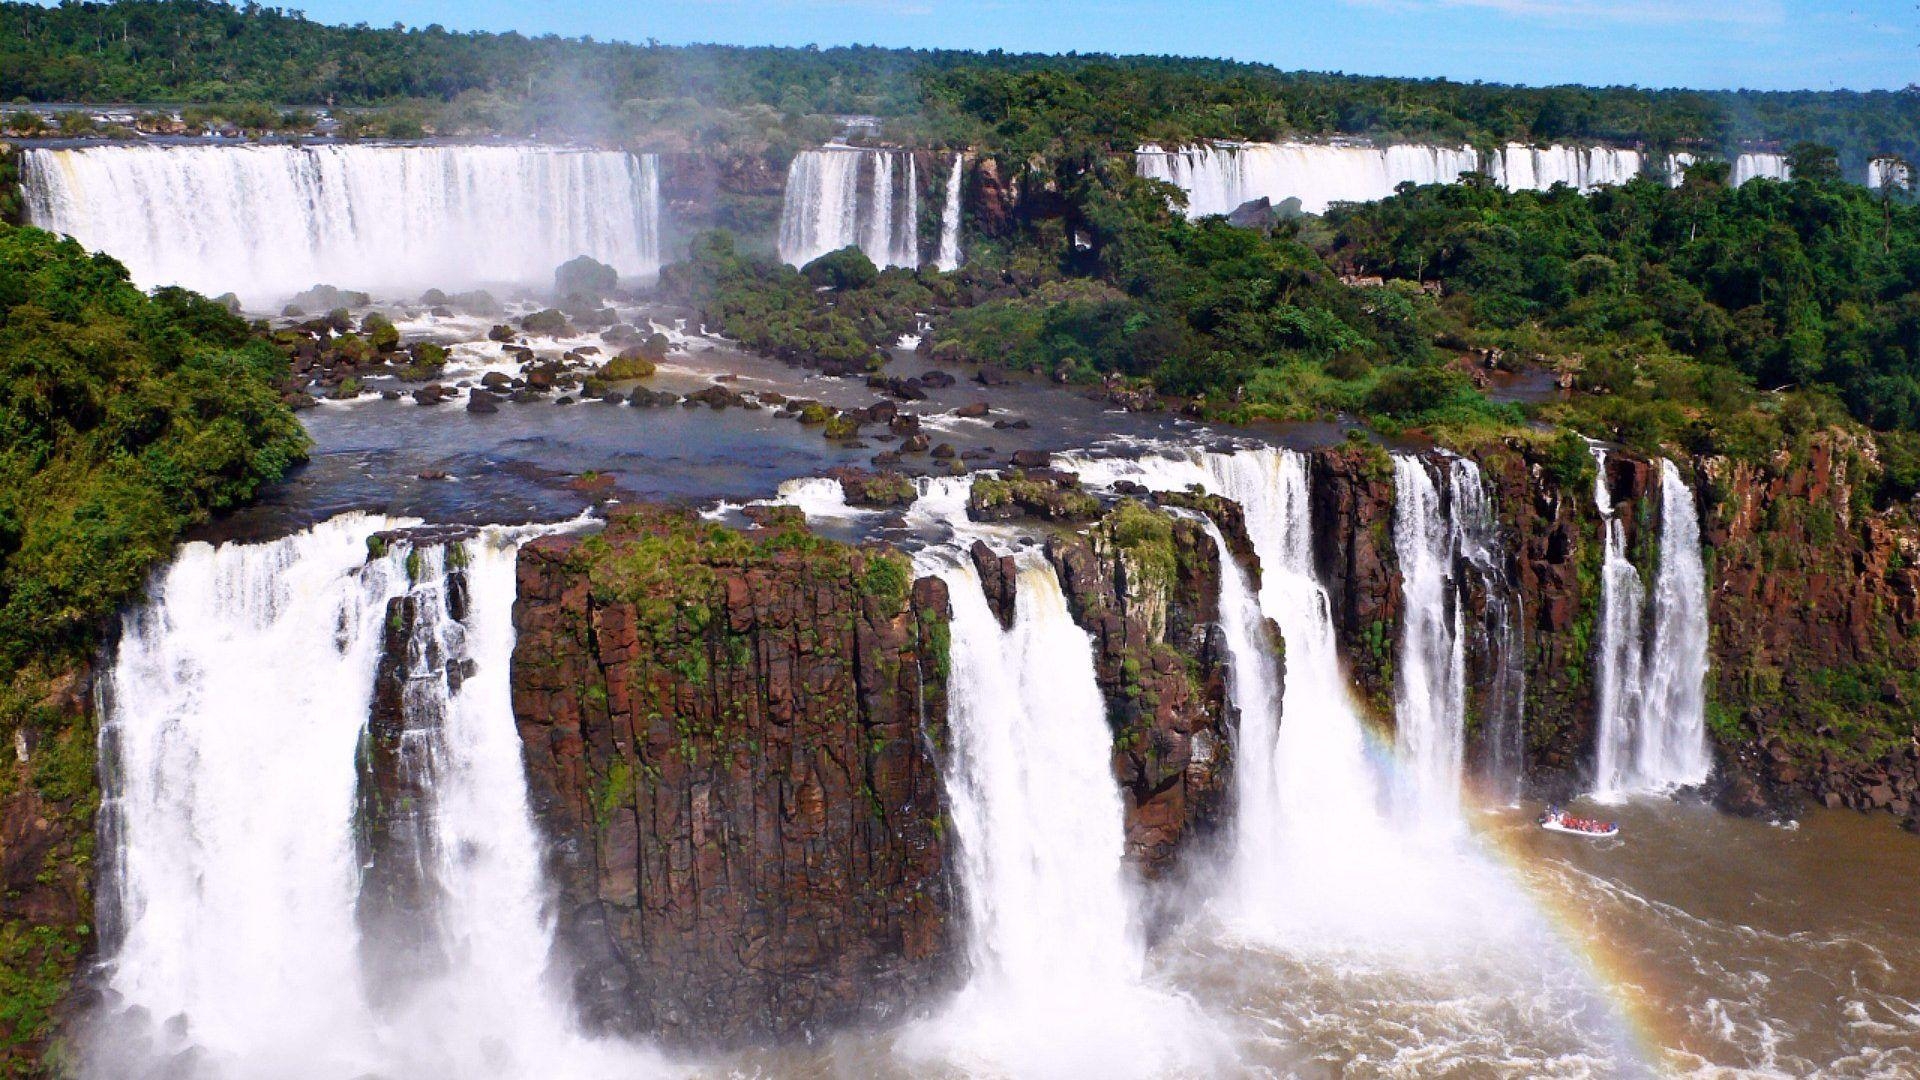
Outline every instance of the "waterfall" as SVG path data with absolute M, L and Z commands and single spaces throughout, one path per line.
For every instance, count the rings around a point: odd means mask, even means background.
M 1915 178 L 1912 166 L 1898 160 L 1882 158 L 1876 158 L 1869 161 L 1867 175 L 1867 186 L 1876 189 L 1891 186 L 1900 189 L 1906 189 L 1912 186 Z
M 369 560 L 367 537 L 403 522 L 352 514 L 271 544 L 187 545 L 151 586 L 149 600 L 126 616 L 103 702 L 103 854 L 101 900 L 106 985 L 124 1011 L 103 1019 L 93 1076 L 140 1075 L 143 1060 L 173 1061 L 192 1077 L 478 1076 L 591 1076 L 639 1069 L 650 1060 L 635 1049 L 574 1035 L 565 1005 L 545 981 L 552 937 L 508 685 L 518 530 L 491 529 L 446 549 L 399 544 Z M 380 813 L 356 767 L 377 751 L 369 721 L 380 671 L 401 682 L 396 780 L 413 798 L 391 802 L 387 853 L 366 846 Z M 414 877 L 422 887 L 410 903 L 387 904 L 378 890 Z M 416 863 L 383 868 L 380 857 L 411 857 Z
M 1708 633 L 1704 573 L 1698 520 L 1691 493 L 1673 462 L 1661 460 L 1660 552 L 1654 593 L 1648 598 L 1638 572 L 1626 556 L 1624 524 L 1615 515 L 1606 475 L 1606 453 L 1596 447 L 1593 452 L 1600 469 L 1595 492 L 1606 538 L 1597 676 L 1598 706 L 1595 765 L 1595 795 L 1610 800 L 1637 793 L 1656 793 L 1703 782 L 1711 769 L 1704 728 Z
M 1656 790 L 1703 783 L 1712 769 L 1704 724 L 1709 635 L 1705 574 L 1698 517 L 1693 495 L 1673 461 L 1661 459 L 1660 553 L 1652 601 L 1652 631 L 1646 668 L 1645 712 L 1634 749 L 1629 785 Z
M 1783 182 L 1791 178 L 1791 170 L 1785 155 L 1776 153 L 1741 153 L 1734 160 L 1730 180 L 1736 187 L 1753 179 L 1769 179 Z
M 1472 148 L 1400 144 L 1384 146 L 1287 142 L 1204 144 L 1170 151 L 1146 145 L 1135 155 L 1138 174 L 1174 184 L 1187 192 L 1189 217 L 1228 214 L 1246 202 L 1266 197 L 1277 206 L 1287 198 L 1298 198 L 1303 212 L 1323 215 L 1332 203 L 1386 199 L 1400 183 L 1449 183 L 1479 166 Z
M 1285 678 L 1277 713 L 1264 690 L 1273 659 L 1255 632 L 1227 623 L 1229 614 L 1247 606 L 1229 595 L 1242 576 L 1225 574 L 1222 618 L 1232 652 L 1233 690 L 1241 716 L 1236 748 L 1236 851 L 1222 899 L 1235 920 L 1263 936 L 1372 938 L 1387 928 L 1432 918 L 1437 912 L 1404 909 L 1392 884 L 1414 873 L 1384 811 L 1388 786 L 1370 754 L 1364 723 L 1341 661 L 1329 597 L 1315 572 L 1310 493 L 1305 456 L 1289 449 L 1261 448 L 1229 454 L 1199 453 L 1181 457 L 1146 456 L 1136 462 L 1080 459 L 1064 463 L 1092 484 L 1129 479 L 1156 490 L 1184 490 L 1194 485 L 1239 503 L 1262 572 L 1256 610 L 1277 624 L 1285 646 Z
M 1642 157 L 1637 151 L 1601 146 L 1586 147 L 1556 144 L 1540 148 L 1511 142 L 1492 154 L 1488 171 L 1496 181 L 1509 190 L 1546 190 L 1559 183 L 1587 193 L 1598 186 L 1623 184 L 1640 175 L 1643 167 Z
M 943 272 L 955 271 L 961 264 L 961 239 L 965 155 L 956 153 L 946 184 L 945 199 L 942 213 L 940 238 L 936 267 Z
M 319 282 L 378 291 L 502 283 L 548 285 L 558 264 L 585 253 L 632 277 L 651 277 L 659 266 L 659 182 L 654 156 L 522 146 L 438 146 L 422 147 L 253 145 L 173 147 L 119 146 L 25 151 L 23 175 L 30 221 L 118 258 L 142 287 L 180 284 L 212 295 L 232 291 L 254 306 L 279 301 Z
M 912 152 L 856 148 L 837 144 L 797 154 L 788 172 L 778 244 L 781 260 L 800 267 L 827 253 L 858 245 L 878 267 L 912 267 L 918 264 L 918 192 L 916 168 Z
M 1304 213 L 1323 214 L 1332 203 L 1386 199 L 1401 183 L 1428 184 L 1456 182 L 1463 174 L 1482 169 L 1481 157 L 1471 147 L 1398 144 L 1385 146 L 1351 143 L 1221 143 L 1166 150 L 1157 146 L 1142 146 L 1135 157 L 1138 174 L 1171 183 L 1187 191 L 1189 217 L 1226 214 L 1249 201 L 1265 197 L 1277 204 L 1289 197 L 1299 198 Z M 1484 170 L 1509 190 L 1545 190 L 1559 182 L 1587 192 L 1599 186 L 1623 184 L 1642 173 L 1643 160 L 1638 151 L 1598 146 L 1508 144 L 1488 156 Z
M 1642 614 L 1646 594 L 1637 570 L 1627 556 L 1625 524 L 1617 518 L 1607 474 L 1607 453 L 1596 446 L 1591 450 L 1596 462 L 1595 496 L 1603 539 L 1602 588 L 1596 664 L 1596 791 L 1609 796 L 1620 794 L 1627 779 L 1635 725 L 1640 715 L 1641 667 L 1643 657 Z
M 1424 828 L 1444 828 L 1458 823 L 1465 728 L 1465 653 L 1454 569 L 1455 532 L 1443 506 L 1441 493 L 1421 458 L 1410 456 L 1394 457 L 1396 496 L 1393 536 L 1401 574 L 1404 613 L 1395 692 L 1396 746 L 1402 769 L 1398 794 L 1401 811 L 1410 822 Z
M 1167 1039 L 1168 1013 L 1184 1013 L 1186 1005 L 1141 987 L 1145 950 L 1138 936 L 1124 857 L 1124 805 L 1112 771 L 1113 736 L 1096 680 L 1091 638 L 1072 620 L 1053 568 L 1031 553 L 1021 555 L 1014 625 L 1004 631 L 988 605 L 972 563 L 942 551 L 925 565 L 949 585 L 952 608 L 948 721 L 952 744 L 945 770 L 967 912 L 971 979 L 966 989 L 920 1048 L 979 1068 L 1022 1075 L 1150 1075 L 1181 1054 L 1182 1037 Z M 1199 1018 L 1192 1016 L 1172 1029 L 1190 1028 Z
M 1478 704 L 1484 754 L 1482 773 L 1491 794 L 1511 800 L 1519 796 L 1525 767 L 1524 716 L 1525 692 L 1524 633 L 1524 597 L 1510 570 L 1504 537 L 1477 463 L 1457 457 L 1450 464 L 1451 509 L 1462 567 L 1476 578 L 1481 607 L 1471 631 L 1479 660 L 1472 680 L 1479 690 Z

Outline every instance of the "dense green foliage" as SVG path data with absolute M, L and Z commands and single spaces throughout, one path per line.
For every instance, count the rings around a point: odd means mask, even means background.
M 1340 208 L 1331 215 L 1337 259 L 1350 267 L 1395 278 L 1439 280 L 1451 293 L 1442 315 L 1455 334 L 1483 344 L 1571 359 L 1582 388 L 1581 412 L 1605 431 L 1641 444 L 1712 431 L 1719 449 L 1752 454 L 1778 437 L 1772 428 L 1742 429 L 1749 405 L 1774 413 L 1785 406 L 1777 396 L 1756 403 L 1751 389 L 1799 389 L 1834 395 L 1860 420 L 1880 428 L 1920 429 L 1920 208 L 1830 179 L 1727 186 L 1723 169 L 1698 168 L 1680 190 L 1643 180 L 1584 197 L 1573 191 L 1505 192 L 1485 183 L 1422 188 L 1370 206 Z
M 11 672 L 31 655 L 63 652 L 89 643 L 102 620 L 133 594 L 187 526 L 250 498 L 305 454 L 305 434 L 280 402 L 275 382 L 285 360 L 226 310 L 190 292 L 166 288 L 148 298 L 130 284 L 120 264 L 36 229 L 0 226 L 0 673 Z
M 913 272 L 896 269 L 880 272 L 857 248 L 831 253 L 800 271 L 765 257 L 752 257 L 738 251 L 731 233 L 715 231 L 694 238 L 686 261 L 664 268 L 659 287 L 663 298 L 691 304 L 707 327 L 752 349 L 794 362 L 838 372 L 860 372 L 882 361 L 881 349 L 913 329 L 913 313 L 931 303 L 931 296 Z
M 123 0 L 117 3 L 0 4 L 0 99 L 247 103 L 253 113 L 227 117 L 244 126 L 273 126 L 277 108 L 412 103 L 375 130 L 400 137 L 423 130 L 592 131 L 618 137 L 733 145 L 783 154 L 831 129 L 824 116 L 867 113 L 887 118 L 893 138 L 1031 152 L 1083 146 L 1128 147 L 1142 141 L 1368 133 L 1480 143 L 1565 139 L 1644 142 L 1654 147 L 1723 149 L 1746 141 L 1819 141 L 1839 148 L 1849 170 L 1863 170 L 1868 155 L 1887 151 L 1920 158 L 1920 92 L 1709 92 L 1504 85 L 1286 72 L 1261 64 L 1169 57 L 1058 56 L 925 50 L 669 47 L 443 30 L 328 26 L 281 9 L 190 0 Z

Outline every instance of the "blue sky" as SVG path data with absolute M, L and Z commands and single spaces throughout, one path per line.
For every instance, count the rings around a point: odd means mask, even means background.
M 1897 88 L 1920 80 L 1920 5 L 1911 0 L 1268 0 L 661 0 L 281 0 L 324 22 L 440 24 L 449 28 L 589 34 L 603 40 L 802 45 L 867 44 L 1057 52 L 1070 50 L 1220 56 L 1268 62 L 1287 68 L 1540 83 L 1571 82 L 1719 88 Z

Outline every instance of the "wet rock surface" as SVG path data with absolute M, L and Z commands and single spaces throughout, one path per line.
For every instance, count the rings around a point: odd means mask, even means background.
M 1226 694 L 1227 649 L 1217 621 L 1221 573 L 1215 545 L 1198 521 L 1177 520 L 1133 502 L 1122 503 L 1084 537 L 1055 535 L 1046 542 L 1046 556 L 1055 568 L 1074 620 L 1093 637 L 1096 673 L 1115 738 L 1113 766 L 1125 797 L 1128 857 L 1150 878 L 1169 874 L 1192 843 L 1224 824 L 1231 769 L 1231 733 L 1235 725 Z

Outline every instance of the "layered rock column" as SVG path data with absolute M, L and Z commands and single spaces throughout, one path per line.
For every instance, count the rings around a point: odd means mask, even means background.
M 513 688 L 536 816 L 550 844 L 562 943 L 578 970 L 576 1001 L 589 1022 L 611 1030 L 655 1033 L 679 1045 L 715 1045 L 884 1019 L 948 980 L 955 937 L 947 871 L 950 837 L 935 756 L 944 733 L 948 601 L 941 581 L 914 581 L 898 553 L 832 544 L 789 524 L 753 540 L 672 512 L 650 511 L 611 523 L 603 535 L 536 540 L 521 552 Z

